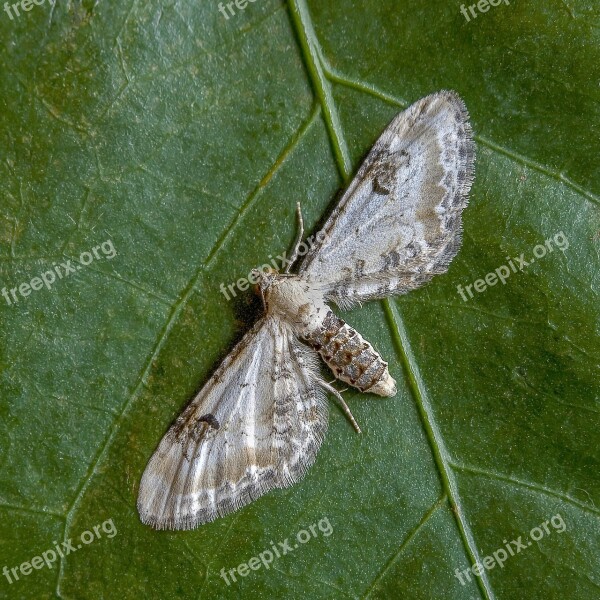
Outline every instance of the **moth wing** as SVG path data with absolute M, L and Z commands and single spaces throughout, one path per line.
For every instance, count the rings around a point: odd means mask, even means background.
M 445 272 L 461 244 L 461 214 L 467 203 L 473 176 L 474 146 L 466 107 L 458 95 L 451 91 L 441 91 L 423 98 L 395 117 L 375 144 L 337 206 L 326 222 L 317 240 L 300 265 L 299 273 L 320 284 L 327 298 L 343 306 L 362 301 L 404 293 L 429 281 L 433 275 Z
M 301 478 L 314 461 L 327 427 L 327 408 L 323 391 L 318 384 L 317 365 L 314 353 L 299 343 L 288 326 L 282 321 L 268 317 L 262 319 L 238 344 L 166 433 L 148 464 L 141 480 L 138 499 L 138 509 L 141 521 L 158 529 L 189 529 L 235 511 L 272 489 L 290 486 Z

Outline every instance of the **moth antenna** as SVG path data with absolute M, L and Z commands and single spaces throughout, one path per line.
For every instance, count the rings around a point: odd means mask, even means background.
M 284 273 L 288 273 L 293 265 L 297 259 L 299 254 L 299 247 L 304 235 L 304 228 L 303 219 L 302 215 L 300 202 L 297 202 L 296 210 L 297 214 L 298 226 L 298 230 L 293 249 L 292 254 L 284 271 Z
M 331 393 L 336 397 L 340 404 L 346 416 L 350 421 L 357 433 L 361 434 L 362 432 L 357 422 L 353 416 L 350 409 L 337 389 L 325 382 L 320 382 L 321 386 L 326 390 Z

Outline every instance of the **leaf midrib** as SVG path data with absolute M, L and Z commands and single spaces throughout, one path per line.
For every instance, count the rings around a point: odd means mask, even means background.
M 404 368 L 409 382 L 408 386 L 416 402 L 425 432 L 433 453 L 435 462 L 446 494 L 459 530 L 460 536 L 466 552 L 473 564 L 481 561 L 471 530 L 464 517 L 457 484 L 450 465 L 450 457 L 433 416 L 433 412 L 401 317 L 396 307 L 387 299 L 382 302 L 400 361 Z M 349 184 L 350 172 L 347 146 L 331 90 L 324 71 L 320 49 L 305 0 L 290 0 L 289 5 L 294 27 L 313 87 L 320 102 L 328 105 L 322 106 L 332 147 L 339 171 L 345 184 Z M 485 600 L 493 600 L 494 596 L 487 574 L 483 572 L 476 580 Z M 377 578 L 366 593 L 366 598 L 377 582 Z

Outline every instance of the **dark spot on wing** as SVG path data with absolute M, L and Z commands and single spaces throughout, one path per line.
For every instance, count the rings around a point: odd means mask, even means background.
M 390 191 L 390 189 L 385 187 L 386 186 L 382 185 L 377 177 L 375 177 L 372 181 L 372 187 L 374 192 L 379 195 L 389 195 Z
M 197 422 L 204 422 L 208 424 L 212 429 L 218 430 L 220 427 L 219 421 L 215 418 L 215 416 L 209 413 L 200 417 Z

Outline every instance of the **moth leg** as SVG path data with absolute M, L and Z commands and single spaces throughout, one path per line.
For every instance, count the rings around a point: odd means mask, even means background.
M 352 414 L 348 406 L 339 392 L 339 391 L 329 384 L 321 381 L 320 384 L 325 390 L 331 393 L 336 397 L 340 404 L 345 414 L 350 421 L 357 433 L 362 433 L 360 428 L 358 424 Z
M 259 286 L 258 288 L 259 294 L 261 299 L 263 310 L 265 313 L 267 310 L 267 306 L 264 295 L 263 291 Z
M 287 263 L 284 273 L 288 273 L 293 265 L 296 261 L 298 257 L 299 253 L 299 247 L 304 235 L 304 228 L 303 219 L 302 215 L 300 202 L 298 202 L 297 205 L 298 232 L 294 243 L 294 247 L 290 258 Z
M 339 380 L 335 379 L 329 382 L 327 383 L 330 385 L 331 385 Z M 348 390 L 349 388 L 346 387 L 338 392 L 342 393 Z

